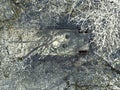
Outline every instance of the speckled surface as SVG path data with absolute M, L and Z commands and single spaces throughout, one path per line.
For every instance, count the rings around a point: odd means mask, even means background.
M 120 1 L 118 0 L 0 0 L 0 90 L 120 90 L 120 30 Z M 64 33 L 57 34 L 60 39 L 56 42 L 51 43 L 56 35 L 57 29 L 66 31 L 64 30 L 68 29 L 72 31 L 77 30 L 81 32 L 89 32 L 89 34 L 83 33 L 85 40 L 88 40 L 89 44 L 89 53 L 82 55 L 70 55 L 71 51 L 78 51 L 74 49 L 78 44 L 75 43 L 76 37 L 74 34 L 70 34 L 70 38 L 65 36 L 66 39 L 71 38 L 70 47 L 65 49 L 60 49 L 62 54 L 54 55 L 50 52 L 48 52 L 53 46 L 59 48 L 55 45 L 63 39 Z M 64 56 L 62 51 L 69 53 Z M 49 43 L 49 45 L 44 45 L 45 42 Z M 54 29 L 55 31 L 49 32 Z M 62 46 L 65 48 L 66 45 Z

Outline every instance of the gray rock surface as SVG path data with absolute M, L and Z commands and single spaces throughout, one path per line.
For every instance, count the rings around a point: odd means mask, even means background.
M 119 34 L 120 30 L 120 1 L 118 0 L 0 0 L 0 90 L 120 90 L 120 38 Z M 27 41 L 40 40 L 51 42 L 51 38 L 47 35 L 42 37 L 40 32 L 45 31 L 49 31 L 51 29 L 61 29 L 80 30 L 80 32 L 84 32 L 88 31 L 90 33 L 86 37 L 87 40 L 89 40 L 90 50 L 86 55 L 60 56 L 53 56 L 49 55 L 45 56 L 41 56 L 41 52 L 44 52 L 44 50 L 47 50 L 52 47 L 50 45 L 45 49 L 43 45 L 41 48 L 36 49 L 36 47 L 40 46 L 42 42 L 20 43 L 15 43 L 10 44 L 9 41 L 16 40 L 21 42 L 25 40 Z M 34 51 L 31 53 L 32 49 Z

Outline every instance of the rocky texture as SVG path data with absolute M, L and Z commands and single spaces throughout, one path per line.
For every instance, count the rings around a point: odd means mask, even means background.
M 117 0 L 0 0 L 0 90 L 120 90 L 120 50 L 119 35 L 120 27 L 119 23 L 120 19 L 119 15 L 120 11 L 119 10 L 120 2 Z M 8 45 L 9 40 L 16 40 L 20 41 L 27 40 L 34 40 L 38 38 L 37 35 L 40 37 L 41 34 L 39 33 L 36 34 L 36 30 L 40 32 L 50 28 L 55 29 L 63 29 L 67 28 L 72 30 L 79 29 L 83 32 L 88 31 L 92 33 L 85 38 L 90 40 L 90 48 L 91 46 L 90 52 L 86 55 L 79 55 L 64 57 L 66 56 L 50 56 L 50 55 L 41 58 L 40 49 L 38 50 L 35 49 L 35 52 L 29 54 L 31 50 L 31 46 L 33 47 L 39 46 L 42 42 L 33 43 L 29 43 L 21 44 L 23 43 L 15 44 Z M 22 56 L 26 55 L 27 53 L 29 57 L 23 58 Z M 30 34 L 27 36 L 28 32 Z M 52 41 L 48 39 L 49 42 Z M 24 49 L 29 48 L 30 49 Z

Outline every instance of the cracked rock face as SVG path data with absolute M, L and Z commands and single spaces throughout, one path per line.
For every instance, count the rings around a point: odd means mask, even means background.
M 110 15 L 105 13 L 104 12 L 110 5 L 110 12 L 114 12 L 110 18 L 115 15 L 113 14 L 120 11 L 116 8 L 120 2 L 117 0 L 107 0 L 109 1 L 103 0 L 0 0 L 0 90 L 120 90 L 120 52 L 119 47 L 116 47 L 116 45 L 112 45 L 118 49 L 116 49 L 110 53 L 109 59 L 104 59 L 100 54 L 96 54 L 94 51 L 100 47 L 96 48 L 96 41 L 91 41 L 96 35 L 100 36 L 103 30 L 108 28 L 109 22 L 105 21 L 104 16 Z M 100 43 L 105 39 L 97 37 L 97 40 L 102 40 Z M 107 52 L 105 52 L 106 49 L 102 48 L 104 49 L 105 56 L 109 56 Z M 114 17 L 112 20 L 115 19 L 118 24 L 119 19 Z M 83 54 L 77 54 L 81 50 Z M 102 17 L 99 12 L 103 12 Z M 117 30 L 117 28 L 113 27 L 112 29 Z M 101 28 L 99 32 L 94 32 L 96 31 Z M 89 51 L 87 54 L 85 54 L 86 50 Z M 112 38 L 108 38 L 107 42 Z M 84 32 L 81 35 L 80 32 Z M 118 42 L 119 44 L 119 40 L 117 37 Z M 105 7 L 101 5 L 106 5 Z M 98 25 L 103 25 L 103 27 Z M 84 41 L 86 43 L 83 45 Z

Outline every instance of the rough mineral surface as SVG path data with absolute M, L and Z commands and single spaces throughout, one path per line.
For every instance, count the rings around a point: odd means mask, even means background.
M 120 0 L 0 0 L 0 90 L 120 90 Z M 74 34 L 71 34 L 73 42 L 72 44 L 68 44 L 69 48 L 65 49 L 61 49 L 57 51 L 66 52 L 66 56 L 57 52 L 57 55 L 50 55 L 54 52 L 48 52 L 54 47 L 55 50 L 58 46 L 65 41 L 62 37 L 65 34 L 60 33 L 60 42 L 52 42 L 56 37 L 56 31 L 54 31 L 49 34 L 47 33 L 54 29 L 54 30 L 58 29 L 61 30 L 68 29 L 72 31 L 77 30 L 80 32 L 83 32 L 84 38 L 88 41 L 87 46 L 89 43 L 89 51 L 85 54 L 79 55 L 75 48 L 77 45 L 75 39 Z M 76 51 L 76 55 L 70 55 L 71 51 Z M 63 44 L 63 48 L 66 48 L 67 46 Z M 86 34 L 87 31 L 90 34 Z M 66 39 L 70 37 L 66 36 Z

